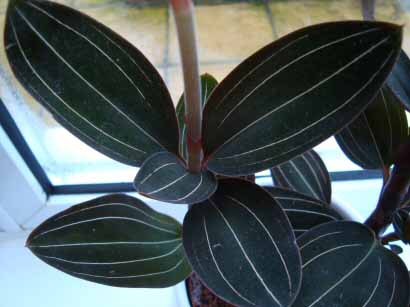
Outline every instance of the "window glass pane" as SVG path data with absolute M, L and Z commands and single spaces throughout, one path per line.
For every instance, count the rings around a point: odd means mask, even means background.
M 218 80 L 222 80 L 235 66 L 255 51 L 274 40 L 292 31 L 305 26 L 326 21 L 350 19 L 361 19 L 361 1 L 353 0 L 312 0 L 298 1 L 274 0 L 270 1 L 198 0 L 196 7 L 200 53 L 201 71 L 213 74 Z M 14 118 L 28 143 L 54 185 L 117 182 L 131 182 L 138 170 L 116 162 L 95 151 L 77 139 L 55 122 L 51 115 L 23 90 L 11 76 L 2 46 L 0 53 L 0 75 L 1 97 Z M 95 18 L 122 35 L 141 50 L 156 67 L 168 85 L 174 102 L 180 97 L 183 87 L 176 31 L 167 0 L 57 0 Z M 391 21 L 405 25 L 404 49 L 410 52 L 410 41 L 407 31 L 410 26 L 410 0 L 378 0 L 376 4 L 376 17 L 381 20 Z M 331 171 L 353 170 L 358 168 L 342 155 L 334 140 L 330 139 L 317 147 Z M 3 34 L 6 1 L 0 1 L 0 30 Z

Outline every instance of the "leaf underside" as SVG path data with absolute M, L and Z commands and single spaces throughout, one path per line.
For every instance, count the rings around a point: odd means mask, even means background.
M 330 176 L 324 163 L 318 154 L 313 150 L 309 150 L 304 153 L 289 161 L 283 163 L 271 169 L 271 175 L 276 186 L 287 188 L 323 201 L 330 204 L 331 198 L 331 187 Z
M 106 285 L 120 287 L 128 287 L 159 288 L 171 286 L 183 280 L 192 272 L 183 250 L 180 224 L 170 217 L 156 212 L 139 200 L 125 195 L 113 194 L 95 199 L 72 207 L 52 217 L 43 223 L 32 232 L 27 241 L 28 248 L 43 261 L 59 270 L 78 278 Z
M 80 139 L 97 150 L 116 160 L 134 166 L 140 166 L 144 160 L 153 153 L 166 150 L 178 154 L 179 133 L 175 112 L 170 95 L 162 79 L 151 63 L 132 45 L 102 24 L 81 13 L 62 5 L 45 1 L 20 0 L 10 2 L 7 12 L 7 18 L 5 32 L 5 43 L 8 59 L 14 74 L 27 91 L 51 112 L 59 123 Z
M 303 276 L 302 287 L 298 297 L 293 306 L 298 307 L 306 306 L 325 307 L 331 306 L 346 307 L 358 306 L 401 307 L 409 305 L 409 276 L 405 265 L 399 257 L 379 244 L 372 231 L 362 224 L 353 222 L 332 222 L 317 227 L 298 238 L 302 260 Z
M 343 219 L 337 212 L 329 207 L 329 205 L 319 200 L 312 198 L 300 193 L 293 191 L 275 187 L 264 187 L 282 207 L 289 219 L 296 237 L 298 237 L 314 227 L 324 223 L 337 221 Z
M 355 118 L 373 99 L 388 75 L 397 58 L 401 43 L 401 28 L 392 24 L 377 22 L 348 21 L 328 23 L 308 27 L 292 33 L 265 47 L 243 62 L 220 83 L 210 96 L 204 110 L 203 133 L 204 153 L 209 169 L 219 174 L 232 175 L 240 175 L 253 173 L 275 166 L 296 156 L 318 144 L 342 128 Z
M 183 237 L 184 247 L 188 258 L 194 270 L 211 290 L 225 300 L 235 305 L 244 307 L 253 306 L 287 306 L 291 304 L 299 290 L 301 277 L 300 272 L 300 257 L 291 226 L 284 212 L 274 199 L 264 190 L 251 182 L 238 179 L 224 179 L 219 181 L 218 189 L 214 195 L 205 202 L 193 205 L 184 219 L 183 230 Z
M 405 140 L 408 134 L 408 125 L 404 107 L 392 92 L 388 86 L 383 86 L 375 100 L 369 106 L 359 117 L 340 132 L 335 138 L 340 147 L 349 159 L 364 169 L 380 169 L 384 167 L 389 167 L 393 162 L 393 158 L 399 147 Z
M 202 202 L 213 194 L 217 187 L 217 181 L 213 173 L 206 170 L 196 173 L 190 173 L 182 162 L 177 157 L 170 153 L 164 152 L 155 154 L 145 161 L 134 180 L 134 184 L 137 191 L 147 197 L 162 201 L 171 203 L 188 204 Z

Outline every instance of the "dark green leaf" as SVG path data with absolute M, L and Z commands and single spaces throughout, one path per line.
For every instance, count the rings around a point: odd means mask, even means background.
M 5 44 L 9 62 L 17 78 L 28 91 L 51 112 L 60 123 L 80 139 L 94 148 L 114 159 L 135 166 L 140 166 L 145 159 L 153 153 L 166 150 L 178 154 L 178 127 L 174 108 L 168 91 L 159 74 L 149 61 L 132 45 L 100 23 L 70 8 L 52 2 L 29 0 L 11 1 L 8 9 L 5 36 Z
M 410 297 L 410 287 L 409 276 L 405 265 L 400 258 L 380 244 L 371 230 L 362 224 L 351 222 L 333 222 L 318 226 L 298 238 L 303 265 L 303 275 L 302 288 L 293 307 L 304 307 L 308 306 L 323 307 L 335 306 L 342 307 L 365 306 L 390 307 L 399 307 L 408 306 Z
M 183 157 L 187 158 L 186 145 L 186 127 L 184 117 L 185 119 L 185 112 L 184 95 L 182 95 L 179 100 L 176 108 L 176 112 L 179 126 L 180 136 L 180 152 Z M 218 83 L 216 79 L 211 75 L 206 73 L 206 74 L 201 75 L 201 82 L 202 106 L 204 106 L 209 96 Z
M 409 218 L 410 212 L 410 206 L 406 206 L 396 211 L 393 216 L 393 224 L 396 235 L 406 244 L 410 244 L 410 216 Z
M 343 219 L 337 212 L 329 207 L 329 205 L 318 200 L 290 190 L 287 190 L 275 187 L 264 187 L 274 198 L 281 206 L 287 215 L 292 225 L 296 238 L 312 228 L 320 224 L 341 220 Z
M 271 169 L 271 175 L 276 186 L 278 186 L 294 190 L 301 193 L 323 201 L 330 204 L 331 198 L 331 183 L 329 174 L 325 165 L 319 155 L 313 150 L 309 150 L 301 155 L 287 162 L 281 164 Z
M 245 307 L 288 306 L 292 303 L 299 290 L 301 277 L 300 257 L 291 226 L 282 209 L 270 195 L 260 187 L 248 181 L 237 179 L 224 179 L 219 181 L 218 190 L 212 197 L 203 203 L 195 204 L 189 211 L 184 220 L 183 229 L 183 238 L 184 246 L 187 256 L 195 271 L 209 288 L 223 299 L 236 305 Z
M 381 90 L 376 98 L 364 112 L 354 121 L 334 137 L 343 151 L 350 160 L 365 169 L 380 169 L 385 166 L 389 167 L 393 163 L 393 159 L 398 148 L 405 140 L 408 134 L 408 126 L 405 111 L 403 107 L 389 88 L 385 85 Z
M 203 135 L 205 158 L 210 169 L 217 173 L 229 175 L 237 175 L 254 173 L 279 164 L 296 156 L 324 140 L 345 126 L 364 110 L 380 89 L 396 60 L 401 44 L 401 27 L 386 23 L 372 22 L 348 21 L 321 24 L 302 29 L 286 36 L 260 50 L 241 64 L 222 81 L 210 96 L 204 110 Z
M 27 245 L 34 254 L 48 264 L 75 277 L 102 284 L 120 287 L 135 287 L 154 288 L 171 286 L 185 279 L 192 272 L 183 251 L 180 224 L 170 217 L 156 212 L 139 200 L 125 195 L 112 194 L 77 205 L 54 216 L 46 221 L 33 231 L 27 240 Z
M 405 52 L 402 49 L 394 67 L 392 71 L 387 80 L 387 84 L 396 96 L 402 103 L 409 112 L 410 110 L 410 60 Z
M 213 173 L 203 169 L 200 173 L 190 173 L 186 168 L 183 162 L 171 153 L 163 152 L 154 155 L 145 161 L 143 165 L 140 169 L 134 181 L 135 186 L 137 191 L 145 196 L 158 200 L 166 202 L 184 204 L 190 204 L 203 201 L 212 195 L 215 191 L 217 187 L 217 181 Z

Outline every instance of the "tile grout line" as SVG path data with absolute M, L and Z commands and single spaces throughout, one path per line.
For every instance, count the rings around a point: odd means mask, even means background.
M 169 68 L 170 64 L 169 62 L 170 44 L 170 25 L 171 19 L 170 8 L 170 4 L 168 4 L 166 10 L 166 23 L 165 28 L 166 26 L 165 33 L 165 42 L 163 63 L 159 66 L 164 70 L 164 79 L 167 85 L 168 85 L 169 79 Z
M 268 19 L 268 21 L 271 27 L 273 38 L 275 41 L 278 37 L 278 36 L 275 25 L 275 21 L 270 7 L 269 4 L 269 0 L 263 0 L 264 5 L 266 14 Z

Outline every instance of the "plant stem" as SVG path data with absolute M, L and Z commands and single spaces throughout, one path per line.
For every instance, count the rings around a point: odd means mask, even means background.
M 187 128 L 188 168 L 191 172 L 199 172 L 201 168 L 202 153 L 201 134 L 202 118 L 201 95 L 201 87 L 199 70 L 196 31 L 195 31 L 194 8 L 192 0 L 171 0 L 171 4 L 173 9 L 178 35 L 181 57 L 184 82 L 185 116 L 185 123 Z
M 362 5 L 362 11 L 363 19 L 366 20 L 374 20 L 375 18 L 375 0 L 363 0 L 361 1 Z
M 391 223 L 394 212 L 400 207 L 410 187 L 410 138 L 400 147 L 395 159 L 395 164 L 388 180 L 384 185 L 378 201 L 377 207 L 366 221 L 365 224 L 375 231 L 376 235 L 380 236 Z
M 389 243 L 398 241 L 401 239 L 393 232 L 391 233 L 389 233 L 382 237 L 381 242 L 384 245 L 389 244 Z

